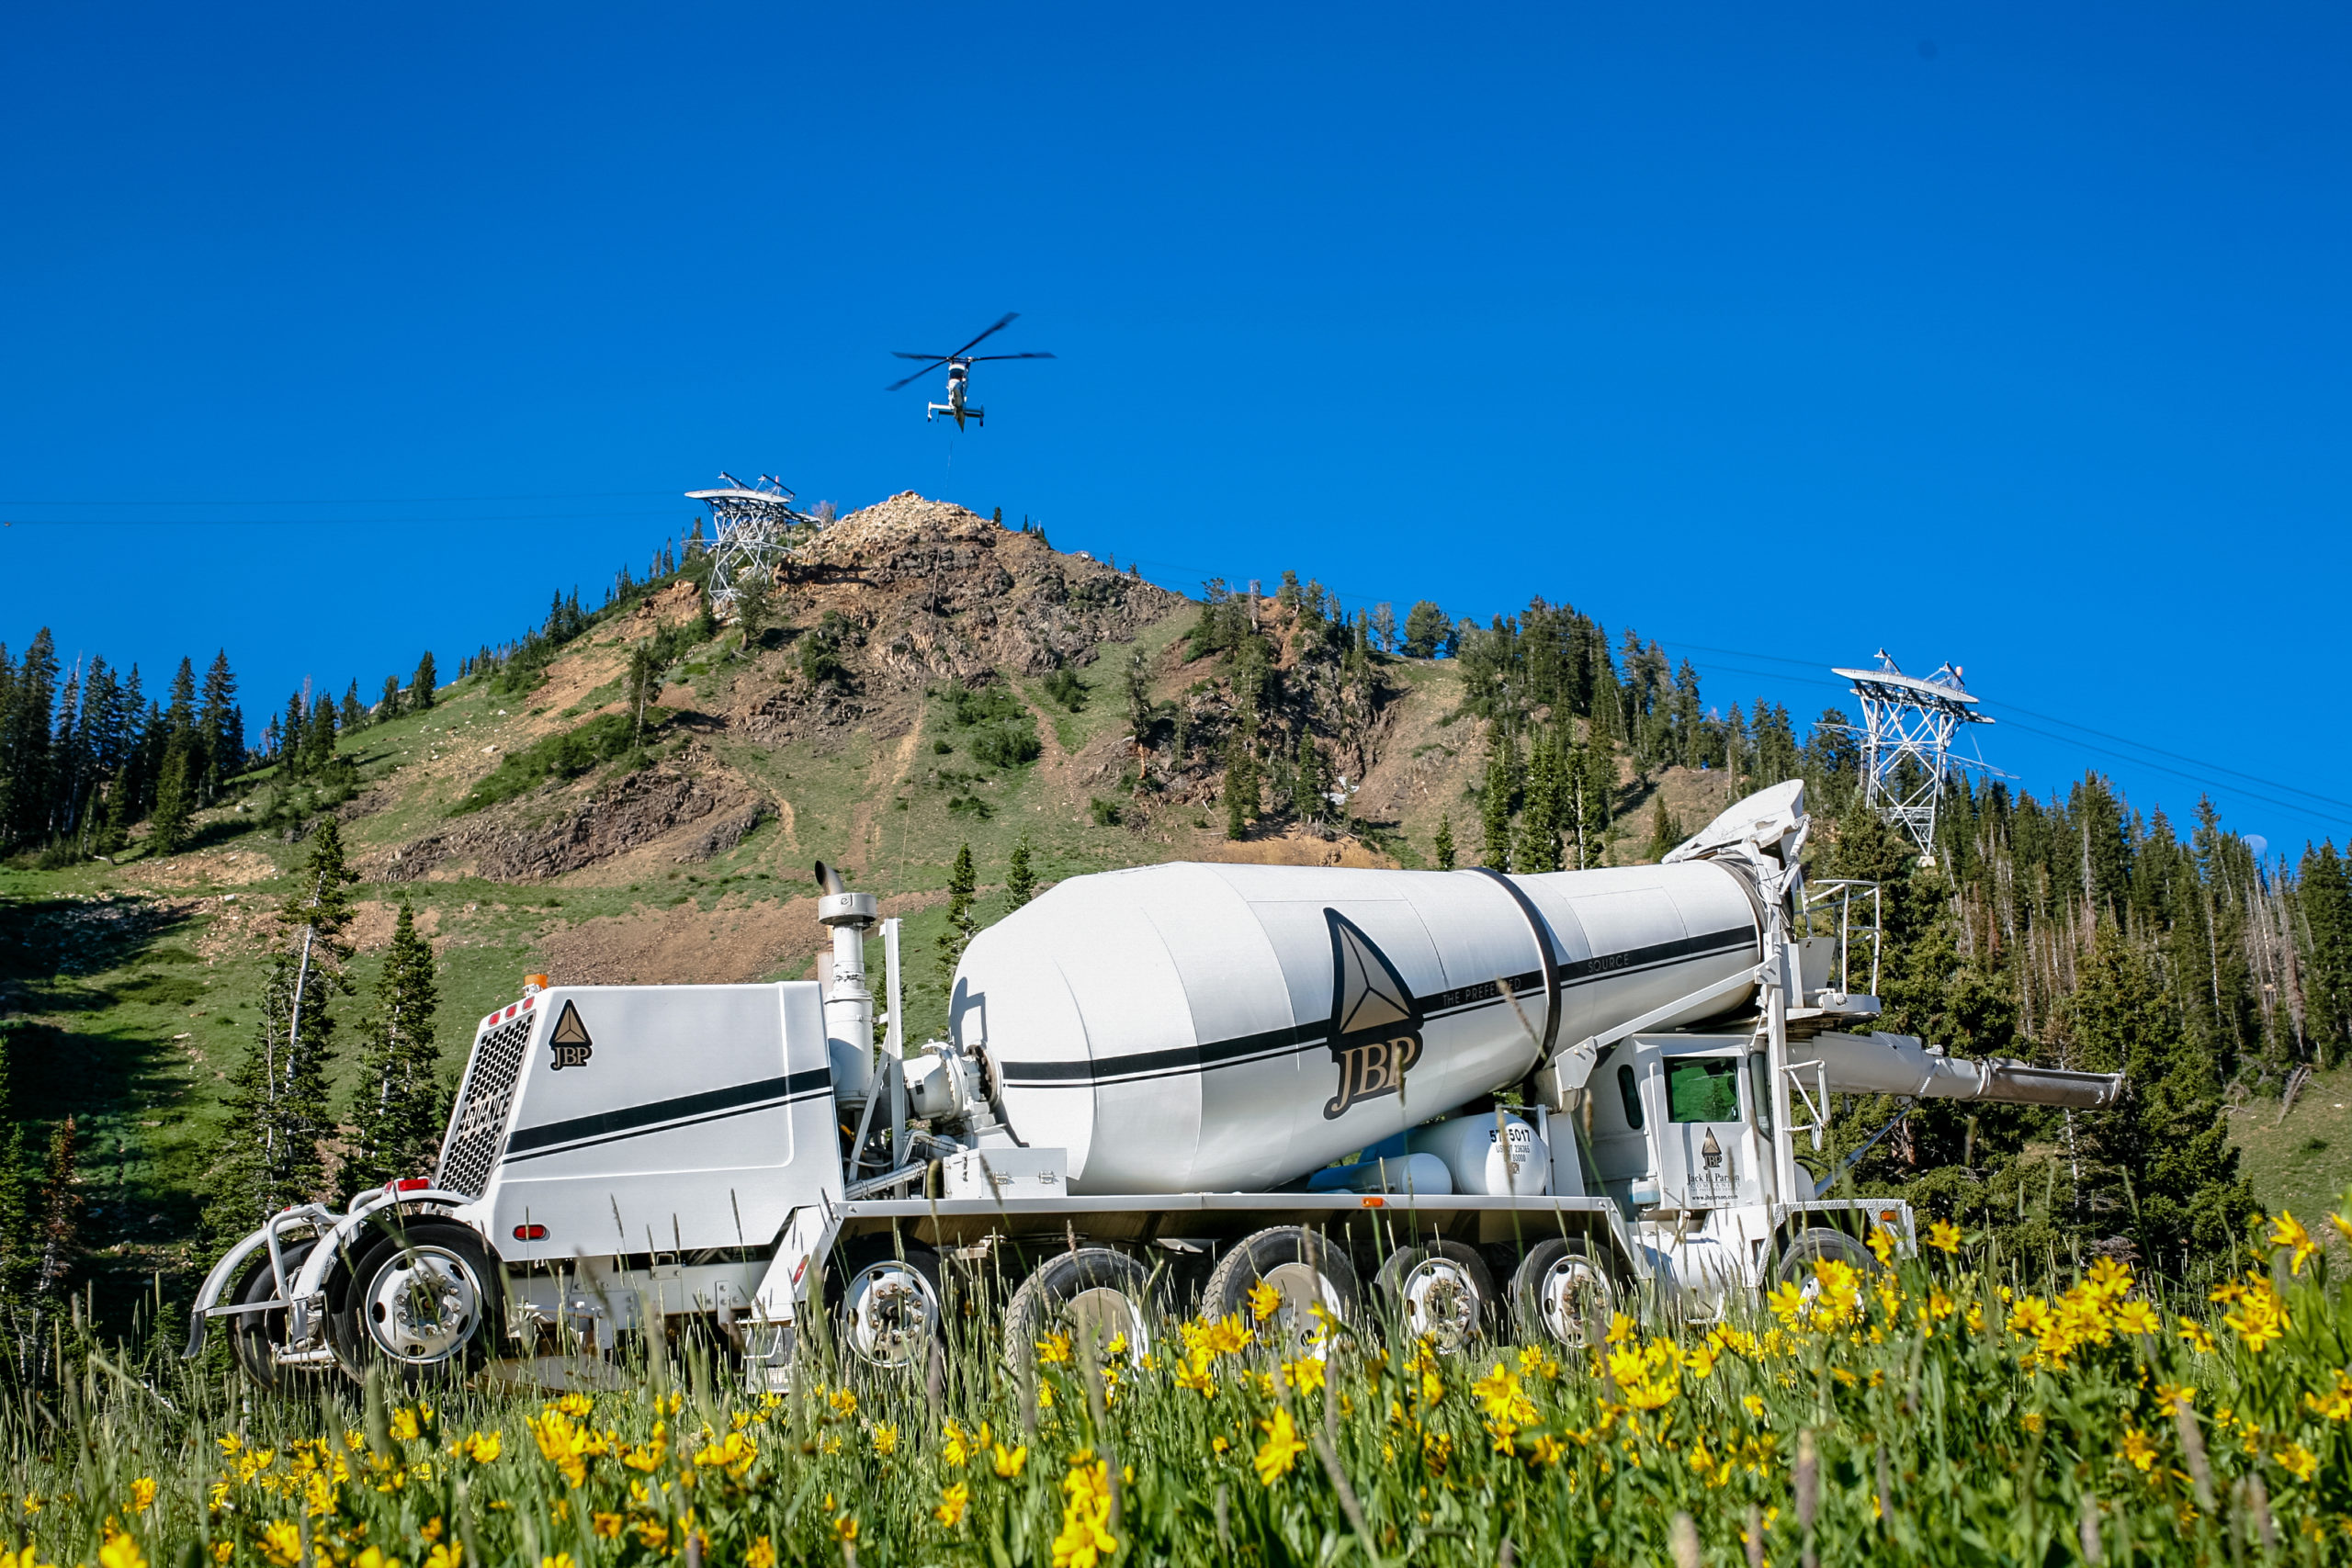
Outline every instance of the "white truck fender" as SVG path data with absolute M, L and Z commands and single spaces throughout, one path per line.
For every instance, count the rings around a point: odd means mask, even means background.
M 813 1259 L 820 1258 L 831 1244 L 840 1228 L 829 1202 L 797 1208 L 784 1228 L 775 1255 L 753 1295 L 752 1314 L 756 1322 L 794 1323 Z
M 182 1358 L 194 1360 L 202 1354 L 213 1309 L 218 1306 L 223 1294 L 241 1275 L 246 1262 L 257 1252 L 266 1247 L 269 1228 L 266 1226 L 247 1235 L 221 1257 L 209 1272 L 191 1306 L 189 1336 Z

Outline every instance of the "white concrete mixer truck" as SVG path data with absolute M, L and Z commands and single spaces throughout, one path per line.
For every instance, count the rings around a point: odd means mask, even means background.
M 1445 1344 L 1494 1331 L 1582 1346 L 1635 1299 L 1699 1316 L 1826 1256 L 1861 1262 L 1873 1227 L 1912 1245 L 1912 1213 L 1901 1201 L 1833 1199 L 1796 1157 L 1841 1092 L 2102 1108 L 2121 1094 L 2120 1078 L 1952 1057 L 1917 1040 L 1871 1031 L 1876 930 L 1861 884 L 1804 885 L 1803 785 L 1790 782 L 1741 801 L 1658 865 L 1532 875 L 1175 863 L 1071 878 L 973 939 L 955 976 L 947 1040 L 903 1047 L 896 924 L 820 865 L 833 948 L 816 982 L 731 986 L 533 987 L 480 1024 L 435 1171 L 366 1194 L 348 1208 L 290 1207 L 218 1261 L 193 1306 L 189 1356 L 220 1318 L 243 1368 L 266 1385 L 305 1369 L 447 1375 L 497 1355 L 577 1373 L 634 1337 L 702 1320 L 730 1342 L 752 1379 L 780 1385 L 811 1315 L 826 1314 L 842 1352 L 883 1368 L 926 1358 L 942 1327 L 943 1279 L 971 1264 L 1012 1283 L 1004 1336 L 1016 1353 L 1060 1314 L 1148 1346 L 1171 1306 L 1240 1313 L 1261 1280 L 1278 1291 L 1274 1327 L 1304 1346 L 1382 1315 Z M 879 1047 L 864 953 L 880 923 L 888 1005 Z

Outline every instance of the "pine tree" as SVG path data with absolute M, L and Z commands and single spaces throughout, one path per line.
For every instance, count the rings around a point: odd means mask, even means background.
M 410 684 L 410 706 L 418 711 L 429 710 L 434 706 L 436 680 L 434 654 L 429 649 L 422 655 Z
M 2129 1229 L 2145 1266 L 2182 1272 L 2194 1257 L 2222 1257 L 2245 1234 L 2255 1208 L 2222 1110 L 2220 1082 L 2211 1057 L 2186 1036 L 2150 963 L 2111 919 L 2101 918 L 2065 1010 L 2065 1028 L 2073 1048 L 2067 1066 L 2128 1075 L 2127 1103 L 2105 1115 L 2082 1117 L 2075 1135 L 2092 1159 L 2086 1184 L 2103 1193 L 2109 1220 Z
M 242 716 L 236 705 L 237 682 L 223 649 L 218 650 L 202 684 L 202 708 L 198 717 L 209 777 L 216 781 L 228 779 L 242 771 L 245 761 Z
M 376 715 L 379 723 L 398 716 L 401 711 L 401 689 L 397 677 L 388 675 L 385 679 Z
M 1544 873 L 1561 870 L 1561 838 L 1568 783 L 1555 739 L 1540 732 L 1532 747 L 1518 835 L 1512 852 L 1512 868 L 1521 873 Z
M 69 1114 L 52 1132 L 43 1178 L 35 1237 L 39 1254 L 29 1289 L 36 1297 L 45 1298 L 62 1293 L 66 1275 L 74 1261 L 78 1234 L 78 1215 L 84 1201 L 77 1190 L 78 1136 L 76 1118 Z
M 1025 834 L 1013 847 L 1009 860 L 1006 886 L 1011 909 L 1020 909 L 1036 895 L 1036 881 L 1032 863 L 1032 852 L 1029 840 Z
M 413 907 L 403 899 L 378 984 L 350 1118 L 357 1131 L 356 1146 L 343 1172 L 345 1190 L 353 1192 L 398 1178 L 429 1175 L 444 1124 L 433 1023 L 437 999 L 431 944 L 416 932 Z
M 1293 809 L 1303 822 L 1320 822 L 1330 809 L 1331 784 L 1320 749 L 1317 746 L 1311 732 L 1301 729 L 1295 767 L 1290 783 Z
M 297 883 L 311 889 L 309 899 L 296 906 L 305 923 L 277 958 L 265 987 L 259 1032 L 252 1051 L 232 1079 L 228 1118 L 215 1145 L 206 1222 L 218 1237 L 240 1236 L 286 1204 L 323 1197 L 325 1142 L 335 1131 L 328 1102 L 327 1067 L 334 1034 L 333 998 L 351 989 L 337 965 L 350 952 L 343 935 L 353 913 L 347 887 L 357 879 L 348 867 L 335 818 L 322 818 L 312 833 L 311 855 Z
M 944 927 L 938 940 L 938 968 L 943 990 L 952 989 L 956 969 L 977 927 L 972 912 L 977 886 L 975 868 L 969 843 L 962 843 L 952 867 Z
M 1440 606 L 1431 601 L 1423 600 L 1416 603 L 1408 613 L 1404 626 L 1401 652 L 1407 658 L 1428 659 L 1436 657 L 1451 634 L 1451 626 Z
M 44 626 L 34 637 L 14 675 L 6 711 L 0 716 L 0 848 L 45 840 L 49 835 L 53 784 L 51 762 L 51 719 L 58 667 L 51 633 Z
M 2301 908 L 2308 953 L 2305 975 L 2308 1027 L 2323 1067 L 2338 1059 L 2347 1040 L 2352 1040 L 2352 876 L 2331 841 L 2304 853 L 2301 867 Z
M 1456 848 L 1451 826 L 1450 814 L 1442 814 L 1434 838 L 1433 846 L 1434 862 L 1437 869 L 1443 871 L 1454 871 L 1456 863 Z
M 172 855 L 185 848 L 190 837 L 195 790 L 192 756 L 187 744 L 176 739 L 166 752 L 158 784 L 151 831 L 151 845 L 157 855 Z
M 366 710 L 358 696 L 357 682 L 355 677 L 349 683 L 340 709 L 339 728 L 347 734 L 363 727 L 367 720 Z
M 1684 835 L 1680 826 L 1667 807 L 1662 788 L 1655 794 L 1649 842 L 1645 857 L 1652 863 L 1662 863 L 1667 855 L 1682 841 Z
M 1489 726 L 1488 749 L 1481 797 L 1482 863 L 1494 870 L 1510 870 L 1510 825 L 1517 771 L 1515 746 L 1507 729 L 1498 721 Z
M 637 644 L 631 651 L 627 671 L 629 707 L 633 715 L 635 744 L 642 744 L 646 708 L 659 694 L 662 671 L 650 642 Z
M 1246 730 L 1238 727 L 1229 738 L 1222 791 L 1227 818 L 1227 839 L 1238 840 L 1244 837 L 1249 825 L 1258 816 L 1260 782 L 1257 760 Z

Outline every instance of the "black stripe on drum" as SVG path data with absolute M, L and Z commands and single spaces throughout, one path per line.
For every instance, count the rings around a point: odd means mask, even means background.
M 1004 1083 L 1022 1085 L 1080 1087 L 1134 1081 L 1248 1064 L 1323 1045 L 1329 1035 L 1328 1020 L 1228 1040 L 1096 1060 L 1049 1062 L 999 1061 L 998 1071 Z M 1731 951 L 1756 942 L 1753 929 L 1742 928 L 1685 938 L 1561 964 L 1563 988 L 1629 974 L 1645 972 Z M 1422 1000 L 1423 1019 L 1450 1018 L 1505 1003 L 1494 981 L 1452 988 Z M 1527 998 L 1543 984 L 1540 971 L 1506 977 L 1514 995 Z
M 746 1082 L 717 1089 L 516 1130 L 508 1140 L 503 1153 L 508 1159 L 541 1152 L 554 1152 L 557 1145 L 582 1146 L 636 1134 L 668 1130 L 671 1125 L 686 1125 L 767 1108 L 831 1089 L 830 1069 L 820 1068 L 792 1075 Z

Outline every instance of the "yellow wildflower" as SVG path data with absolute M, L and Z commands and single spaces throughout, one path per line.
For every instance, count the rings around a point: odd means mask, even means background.
M 775 1568 L 778 1561 L 778 1553 L 771 1537 L 763 1535 L 756 1539 L 746 1553 L 745 1560 L 746 1568 Z
M 2287 1441 L 2278 1446 L 2272 1456 L 2280 1466 L 2301 1482 L 2308 1483 L 2313 1477 L 2319 1465 L 2316 1455 L 2293 1441 Z
M 2151 1304 L 2141 1301 L 2127 1301 L 2116 1307 L 2113 1324 L 2118 1332 L 2132 1335 L 2154 1335 L 2161 1330 L 2161 1318 Z
M 457 1451 L 477 1463 L 486 1464 L 499 1458 L 503 1450 L 503 1434 L 494 1431 L 487 1433 L 477 1430 L 459 1442 Z
M 1000 1479 L 1013 1480 L 1021 1474 L 1027 1460 L 1029 1451 L 1025 1445 L 1009 1449 L 1001 1442 L 993 1445 L 992 1460 L 994 1472 Z
M 136 1540 L 124 1532 L 107 1535 L 98 1552 L 99 1568 L 146 1568 L 146 1560 Z
M 302 1556 L 300 1536 L 297 1526 L 289 1520 L 275 1520 L 264 1527 L 259 1544 L 263 1555 L 276 1568 L 296 1568 Z
M 2136 1427 L 2126 1427 L 2121 1450 L 2125 1458 L 2138 1470 L 2143 1472 L 2150 1471 L 2158 1451 L 2144 1431 Z
M 139 1477 L 130 1483 L 133 1511 L 144 1513 L 153 1504 L 157 1491 L 157 1485 L 153 1479 L 149 1477 Z
M 424 1568 L 463 1568 L 463 1551 L 459 1546 L 451 1542 L 443 1542 L 433 1545 L 426 1556 Z
M 1892 1267 L 1898 1238 L 1890 1228 L 1883 1224 L 1872 1225 L 1866 1243 L 1882 1266 Z
M 1119 1547 L 1119 1542 L 1108 1530 L 1110 1498 L 1107 1462 L 1093 1461 L 1090 1451 L 1079 1454 L 1062 1483 L 1065 1499 L 1062 1529 L 1052 1544 L 1052 1568 L 1094 1568 Z
M 1035 1342 L 1038 1360 L 1044 1364 L 1063 1364 L 1069 1361 L 1071 1354 L 1071 1339 L 1067 1332 L 1055 1332 Z
M 392 1411 L 390 1420 L 390 1435 L 398 1440 L 404 1442 L 416 1440 L 422 1433 L 418 1410 L 403 1406 Z
M 610 1540 L 618 1538 L 627 1522 L 623 1515 L 612 1512 L 595 1511 L 591 1514 L 592 1531 L 598 1537 Z
M 2215 1348 L 2215 1341 L 2210 1331 L 2200 1321 L 2184 1318 L 2180 1320 L 2177 1331 L 2180 1337 L 2188 1344 L 2191 1349 L 2202 1353 L 2211 1353 Z
M 2267 1278 L 2251 1273 L 2235 1303 L 2236 1310 L 2224 1314 L 2223 1322 L 2235 1330 L 2247 1349 L 2258 1353 L 2281 1338 L 2291 1324 L 2284 1304 Z
M 894 1423 L 875 1423 L 869 1433 L 869 1440 L 874 1453 L 878 1457 L 888 1457 L 894 1454 L 899 1442 L 899 1430 Z
M 831 1390 L 827 1396 L 827 1403 L 837 1415 L 845 1416 L 854 1415 L 858 1404 L 857 1397 L 854 1392 L 845 1388 Z
M 1280 1292 L 1269 1282 L 1261 1280 L 1248 1292 L 1247 1299 L 1255 1323 L 1262 1323 L 1279 1308 L 1282 1299 Z
M 1472 1392 L 1479 1400 L 1489 1422 L 1517 1427 L 1533 1421 L 1537 1415 L 1536 1407 L 1524 1393 L 1518 1375 L 1498 1360 L 1490 1373 L 1472 1384 Z
M 1742 1405 L 1746 1409 L 1751 1419 L 1761 1421 L 1765 1416 L 1765 1404 L 1760 1396 L 1752 1393 L 1742 1397 Z
M 2282 1210 L 2274 1222 L 2269 1240 L 2274 1247 L 2291 1248 L 2290 1274 L 2299 1276 L 2303 1267 L 2319 1250 L 2318 1243 L 2312 1237 L 2304 1226 L 2289 1212 Z
M 943 1490 L 941 1502 L 933 1510 L 934 1517 L 944 1527 L 953 1529 L 962 1520 L 968 1507 L 971 1491 L 967 1483 L 957 1483 Z
M 1547 1466 L 1557 1466 L 1567 1444 L 1561 1438 L 1545 1433 L 1532 1440 L 1529 1457 L 1532 1462 Z
M 1324 1390 L 1326 1383 L 1327 1363 L 1322 1359 L 1309 1357 L 1284 1362 L 1282 1366 L 1282 1375 L 1294 1390 L 1301 1393 Z
M 1957 1253 L 1962 1238 L 1957 1226 L 1946 1221 L 1937 1220 L 1930 1224 L 1928 1240 L 1929 1246 L 1949 1255 Z
M 2335 1387 L 2324 1394 L 2306 1393 L 2304 1397 L 2306 1404 L 2314 1414 L 2333 1422 L 2342 1422 L 2352 1417 L 2352 1375 L 2339 1370 L 2335 1373 Z
M 1277 1409 L 1272 1420 L 1258 1422 L 1260 1429 L 1266 1434 L 1266 1439 L 1257 1451 L 1254 1465 L 1261 1483 L 1269 1487 L 1293 1468 L 1298 1456 L 1308 1445 L 1298 1437 L 1291 1414 L 1287 1409 Z
M 573 1560 L 568 1552 L 560 1551 L 550 1555 L 543 1555 L 540 1560 L 540 1568 L 573 1568 Z

